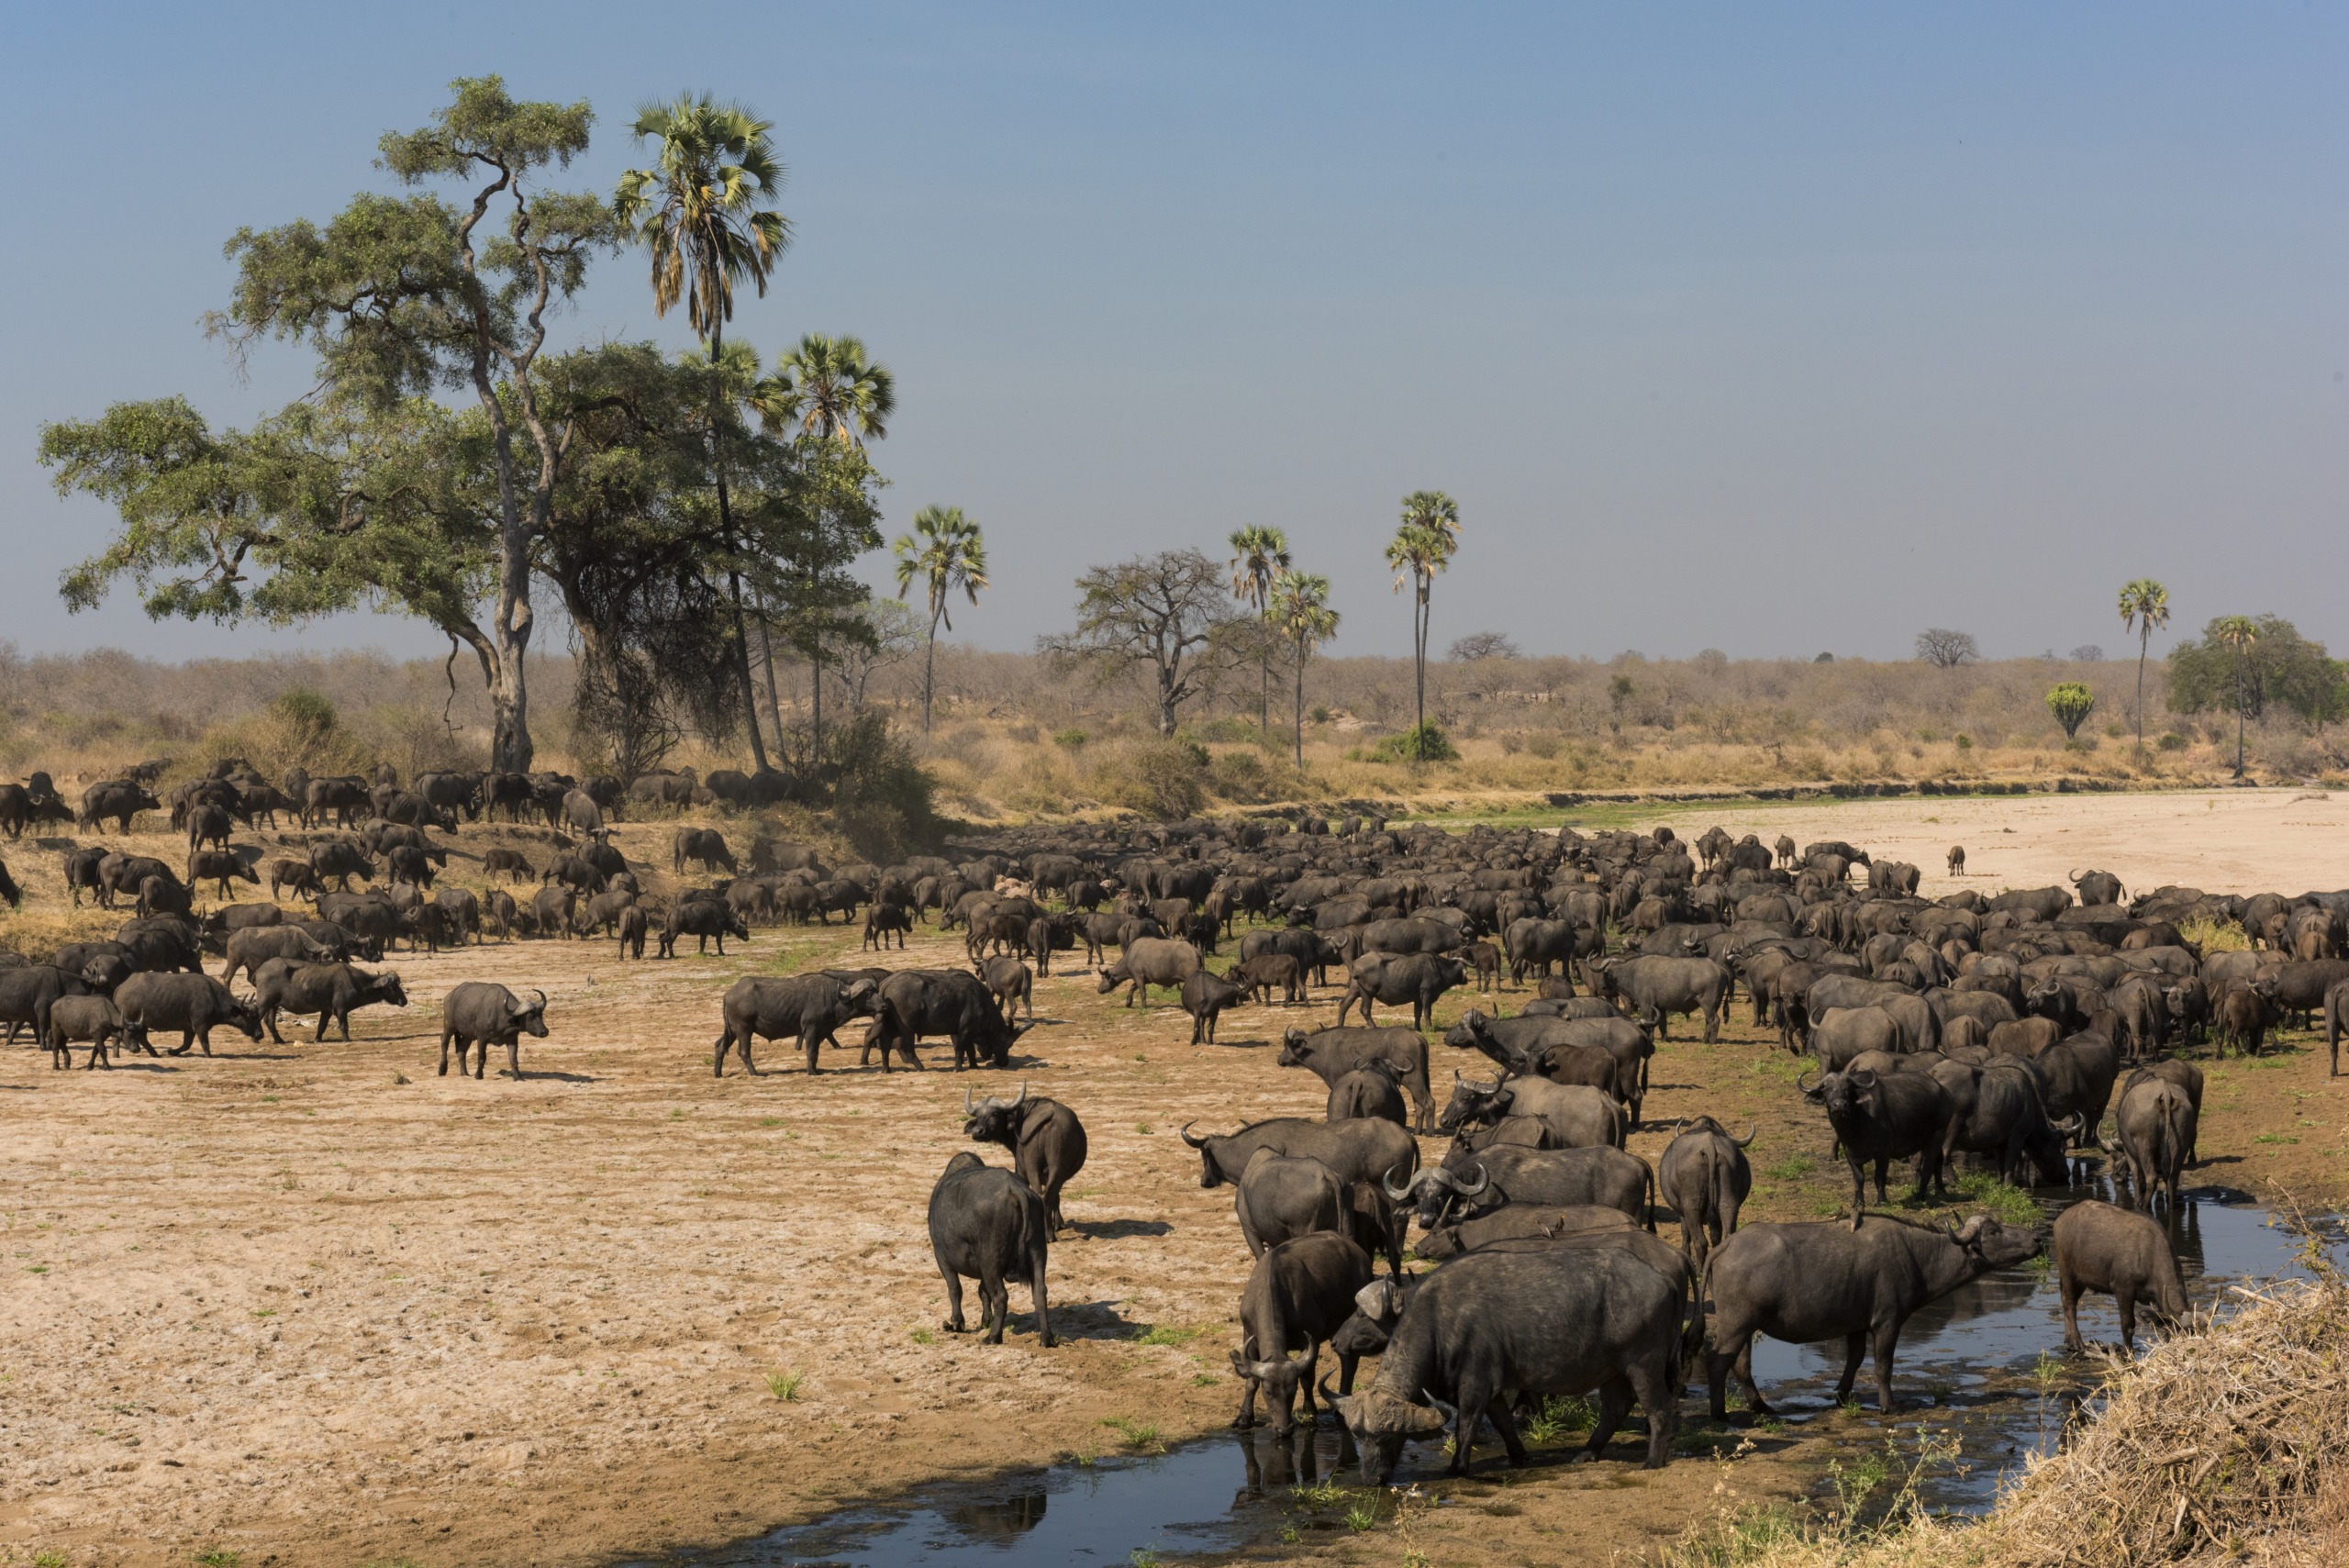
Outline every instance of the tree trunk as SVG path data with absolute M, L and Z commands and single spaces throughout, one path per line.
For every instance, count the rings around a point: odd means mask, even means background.
M 757 697 L 751 672 L 740 572 L 730 565 L 728 575 L 737 650 L 737 671 L 755 771 L 764 772 L 769 766 L 763 728 L 757 717 Z M 712 453 L 721 534 L 729 554 L 739 548 L 733 529 L 722 444 L 719 356 L 722 340 L 722 323 L 713 323 L 708 341 L 712 378 Z
M 820 761 L 822 735 L 821 703 L 821 683 L 823 667 L 820 655 L 820 633 L 810 655 L 810 704 L 811 707 L 810 756 L 811 771 Z
M 1173 695 L 1174 679 L 1173 671 L 1163 663 L 1158 669 L 1159 700 L 1159 733 L 1163 739 L 1170 739 L 1174 735 L 1176 727 L 1175 704 Z
M 1302 680 L 1305 659 L 1305 651 L 1301 643 L 1297 648 L 1295 692 L 1295 763 L 1301 772 L 1302 766 Z
M 2148 619 L 2141 635 L 2141 658 L 2137 681 L 2136 713 L 2138 748 L 2141 754 L 2144 750 L 2143 731 L 2144 728 L 2143 696 L 2145 663 L 2150 634 L 2150 623 Z
M 1415 706 L 1417 723 L 1414 743 L 1416 760 L 1423 763 L 1425 760 L 1424 668 L 1426 660 L 1428 595 L 1426 586 L 1421 586 L 1418 594 L 1414 617 L 1415 691 Z
M 489 693 L 494 717 L 492 765 L 501 772 L 529 773 L 535 751 L 528 725 L 528 700 L 524 662 L 533 626 L 533 612 L 529 602 L 528 543 L 509 480 L 501 473 L 503 510 L 497 611 L 494 628 L 496 648 L 495 668 Z M 506 451 L 506 467 L 510 467 L 510 440 L 502 436 L 497 444 Z
M 935 645 L 938 628 L 938 614 L 934 611 L 925 657 L 924 704 L 924 720 L 923 728 L 925 736 L 930 735 L 932 728 L 932 709 L 934 688 L 934 665 Z
M 782 740 L 786 730 L 781 709 L 772 650 L 770 627 L 762 592 L 753 589 L 753 603 L 757 613 L 761 657 L 767 706 L 775 727 L 779 752 L 783 750 Z

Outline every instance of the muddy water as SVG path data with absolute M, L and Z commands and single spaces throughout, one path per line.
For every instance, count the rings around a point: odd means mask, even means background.
M 1071 1464 L 926 1491 L 894 1504 L 858 1509 L 684 1560 L 698 1568 L 969 1568 L 1022 1562 L 1124 1564 L 1139 1548 L 1172 1554 L 1227 1548 L 1278 1527 L 1298 1485 L 1352 1477 L 1341 1435 L 1327 1427 L 1282 1442 L 1264 1432 L 1204 1439 L 1152 1458 Z M 2059 1361 L 2064 1331 L 2054 1271 L 2043 1264 L 1991 1274 L 1930 1306 L 1909 1319 L 1898 1348 L 1894 1384 L 1903 1405 L 1886 1429 L 1906 1449 L 1930 1432 L 1955 1437 L 1961 1460 L 1929 1475 L 1922 1495 L 1934 1508 L 1976 1512 L 1993 1501 L 2002 1479 L 2057 1440 L 2079 1397 L 2077 1379 Z M 2300 1237 L 2237 1192 L 2194 1189 L 2171 1229 L 2197 1308 L 2207 1309 L 2231 1286 L 2299 1276 Z M 1762 1342 L 1755 1345 L 1754 1373 L 1772 1407 L 1797 1424 L 1831 1408 L 1842 1348 Z M 2118 1342 L 2118 1319 L 2109 1297 L 2088 1296 L 2079 1311 L 2085 1339 Z M 1433 1477 L 1445 1462 L 1431 1444 L 1408 1451 L 1399 1481 Z M 2047 1196 L 2052 1213 L 2110 1191 L 2086 1186 Z M 2328 1220 L 2320 1233 L 2334 1247 L 2343 1240 L 2339 1223 Z M 1702 1411 L 1702 1381 L 1691 1386 L 1689 1410 Z M 1863 1366 L 1859 1392 L 1872 1400 L 1872 1370 Z M 2140 1353 L 2152 1340 L 2141 1320 Z

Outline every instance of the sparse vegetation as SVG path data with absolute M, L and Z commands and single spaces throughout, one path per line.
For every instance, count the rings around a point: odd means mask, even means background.
M 1126 1447 L 1138 1450 L 1155 1450 L 1163 1448 L 1160 1426 L 1129 1417 L 1105 1418 L 1100 1424 L 1117 1432 Z
M 804 1374 L 795 1370 L 785 1369 L 768 1373 L 764 1379 L 767 1389 L 775 1399 L 784 1402 L 795 1402 L 799 1398 L 804 1381 Z

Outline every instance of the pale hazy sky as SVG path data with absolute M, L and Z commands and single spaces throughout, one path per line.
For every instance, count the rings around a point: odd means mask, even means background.
M 1537 653 L 1905 654 L 1926 624 L 1970 628 L 1994 656 L 2124 641 L 2110 606 L 2124 577 L 2165 578 L 2181 628 L 2232 611 L 2281 613 L 2342 648 L 2349 371 L 2348 13 L 2335 6 L 1271 6 L 773 5 L 716 11 L 487 4 L 12 7 L 0 83 L 17 213 L 0 254 L 0 634 L 28 652 L 110 643 L 168 658 L 306 642 L 435 651 L 414 623 L 332 621 L 295 638 L 146 622 L 125 595 L 98 615 L 65 616 L 56 575 L 105 537 L 97 507 L 56 501 L 33 457 L 39 422 L 175 391 L 233 423 L 306 390 L 306 355 L 268 350 L 241 383 L 195 321 L 225 297 L 229 232 L 330 212 L 370 184 L 375 137 L 422 123 L 453 75 L 501 71 L 518 95 L 593 101 L 601 128 L 573 183 L 608 191 L 638 103 L 693 87 L 740 98 L 776 122 L 797 240 L 766 299 L 746 303 L 731 333 L 772 352 L 807 329 L 859 332 L 900 378 L 901 409 L 878 458 L 892 531 L 924 503 L 957 503 L 987 528 L 996 586 L 957 631 L 999 648 L 1065 624 L 1083 564 L 1275 522 L 1334 584 L 1344 653 L 1406 651 L 1408 619 L 1376 558 L 1404 491 L 1447 488 L 1465 518 L 1462 557 L 1436 594 L 1435 642 L 1497 628 Z M 657 323 L 634 255 L 603 263 L 564 337 L 685 339 L 678 317 Z

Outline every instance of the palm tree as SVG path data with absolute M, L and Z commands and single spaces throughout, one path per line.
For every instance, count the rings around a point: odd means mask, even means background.
M 1430 598 L 1433 576 L 1445 569 L 1457 550 L 1461 523 L 1456 502 L 1441 491 L 1419 491 L 1404 497 L 1401 523 L 1385 552 L 1386 562 L 1396 571 L 1395 590 L 1399 593 L 1408 583 L 1414 588 L 1413 626 L 1417 724 L 1413 741 L 1422 762 L 1425 754 L 1424 676 L 1430 621 Z
M 638 140 L 657 139 L 661 150 L 654 167 L 624 172 L 613 200 L 617 218 L 648 247 L 656 314 L 664 315 L 683 296 L 690 327 L 706 342 L 713 366 L 720 362 L 723 326 L 732 316 L 735 283 L 747 278 L 763 296 L 770 270 L 789 242 L 789 225 L 781 212 L 759 205 L 775 197 L 785 174 L 768 137 L 773 125 L 737 105 L 722 105 L 706 94 L 642 106 L 633 128 Z M 727 550 L 740 684 L 755 764 L 763 772 L 768 764 L 755 707 L 737 550 L 716 413 L 721 377 L 713 374 L 713 461 L 720 527 Z
M 894 376 L 887 367 L 872 361 L 862 340 L 852 334 L 840 337 L 813 333 L 804 335 L 797 348 L 780 355 L 774 373 L 755 383 L 748 399 L 768 431 L 780 435 L 796 426 L 800 437 L 862 449 L 867 441 L 886 439 L 886 423 L 895 407 Z M 820 625 L 805 644 L 809 662 L 811 755 L 820 762 L 822 733 L 821 686 L 824 666 L 823 631 Z
M 780 358 L 775 374 L 761 383 L 752 399 L 771 428 L 782 429 L 796 422 L 803 433 L 855 446 L 886 438 L 885 423 L 895 410 L 894 378 L 887 367 L 871 361 L 862 339 L 849 334 L 838 338 L 812 332 Z
M 2238 615 L 2222 617 L 2214 628 L 2217 637 L 2234 651 L 2236 675 L 2236 708 L 2238 718 L 2238 750 L 2233 776 L 2239 779 L 2244 776 L 2244 717 L 2248 703 L 2246 682 L 2248 653 L 2257 639 L 2257 628 L 2250 617 Z
M 2136 630 L 2141 639 L 2141 653 L 2137 686 L 2137 737 L 2139 752 L 2143 752 L 2144 688 L 2144 670 L 2151 631 L 2167 625 L 2168 607 L 2165 585 L 2153 579 L 2143 578 L 2127 583 L 2119 593 L 2119 613 L 2126 629 Z
M 1282 569 L 1267 585 L 1265 617 L 1293 646 L 1295 658 L 1295 761 L 1302 768 L 1302 688 L 1305 665 L 1312 651 L 1333 636 L 1341 617 L 1326 605 L 1330 586 L 1327 577 Z
M 911 533 L 899 536 L 893 545 L 898 598 L 903 599 L 918 578 L 926 584 L 930 617 L 924 675 L 924 733 L 931 728 L 935 641 L 941 626 L 952 630 L 948 612 L 952 593 L 960 588 L 973 606 L 988 584 L 983 536 L 978 525 L 968 520 L 959 507 L 932 506 L 922 508 L 914 517 Z
M 1232 593 L 1264 617 L 1271 608 L 1271 588 L 1275 576 L 1291 565 L 1286 532 L 1271 526 L 1251 525 L 1231 532 L 1228 541 L 1235 552 L 1232 562 Z M 1267 649 L 1260 664 L 1260 734 L 1268 729 L 1269 652 Z

